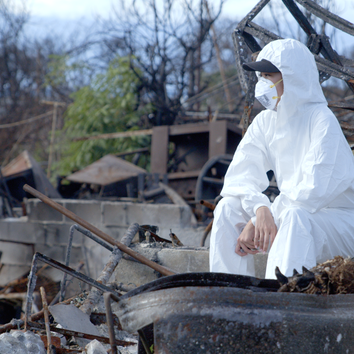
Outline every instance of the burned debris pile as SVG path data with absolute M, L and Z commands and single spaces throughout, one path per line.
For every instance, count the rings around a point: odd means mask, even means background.
M 336 256 L 334 259 L 328 260 L 308 270 L 303 266 L 303 274 L 298 274 L 295 269 L 293 276 L 288 278 L 281 273 L 277 267 L 276 272 L 276 276 L 281 286 L 278 291 L 281 292 L 296 292 L 308 294 L 323 294 L 327 295 L 340 294 L 354 294 L 354 258 L 344 258 L 340 256 Z

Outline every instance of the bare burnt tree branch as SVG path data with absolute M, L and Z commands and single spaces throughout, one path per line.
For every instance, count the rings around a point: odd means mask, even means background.
M 154 118 L 151 122 L 156 125 L 165 124 L 172 124 L 180 111 L 182 98 L 186 96 L 191 97 L 200 91 L 201 85 L 195 85 L 195 77 L 204 65 L 210 62 L 213 56 L 213 45 L 209 34 L 210 28 L 220 13 L 223 1 L 221 0 L 216 16 L 209 20 L 203 10 L 204 0 L 184 0 L 180 2 L 176 0 L 164 0 L 161 4 L 154 0 L 144 2 L 133 0 L 128 7 L 125 2 L 125 13 L 119 12 L 119 18 L 112 18 L 109 23 L 104 23 L 101 31 L 107 35 L 103 42 L 102 52 L 112 51 L 117 55 L 129 55 L 131 68 L 141 83 L 140 99 L 142 104 L 150 103 L 153 107 Z M 123 49 L 120 42 L 124 43 Z

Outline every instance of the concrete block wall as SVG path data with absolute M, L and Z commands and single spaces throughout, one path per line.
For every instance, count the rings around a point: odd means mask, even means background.
M 66 248 L 69 240 L 70 227 L 76 223 L 54 209 L 37 199 L 29 199 L 26 205 L 27 217 L 0 219 L 0 249 L 6 250 L 7 255 L 0 260 L 4 264 L 3 268 L 6 272 L 6 276 L 0 270 L 0 286 L 12 280 L 11 269 L 13 270 L 13 280 L 30 270 L 32 258 L 35 252 L 40 252 L 62 263 L 65 261 Z M 168 239 L 170 228 L 181 240 L 185 245 L 198 245 L 205 227 L 196 228 L 191 225 L 192 215 L 191 209 L 187 206 L 181 206 L 170 204 L 146 204 L 123 202 L 115 202 L 88 200 L 73 200 L 61 199 L 55 201 L 75 214 L 89 222 L 116 240 L 120 240 L 131 223 L 155 225 L 159 227 L 158 235 Z M 109 251 L 78 232 L 74 231 L 72 254 L 70 266 L 75 268 L 80 260 L 84 259 L 81 245 L 85 245 L 87 256 L 90 266 L 90 277 L 97 278 L 109 257 Z M 16 247 L 18 246 L 26 250 L 23 257 L 19 256 Z M 54 278 L 61 279 L 63 273 L 57 270 L 58 275 Z M 7 261 L 11 258 L 11 264 Z
M 39 252 L 64 264 L 70 229 L 75 223 L 38 199 L 29 199 L 26 205 L 27 217 L 0 219 L 0 249 L 5 253 L 0 261 L 3 265 L 0 274 L 0 286 L 19 277 L 29 271 L 34 253 Z M 205 227 L 195 227 L 192 223 L 192 210 L 187 206 L 182 206 L 171 204 L 150 204 L 85 200 L 73 200 L 61 199 L 56 201 L 61 205 L 117 240 L 121 239 L 131 223 L 155 225 L 159 227 L 158 235 L 169 240 L 170 229 L 176 234 L 185 246 L 199 246 Z M 86 253 L 90 267 L 88 275 L 96 279 L 104 268 L 109 256 L 109 251 L 75 230 L 73 239 L 72 254 L 70 265 L 74 269 L 80 261 L 84 260 L 84 253 Z M 183 259 L 187 267 L 185 271 L 199 268 L 194 264 L 196 260 L 186 251 Z M 262 276 L 265 262 L 264 257 L 260 256 L 256 259 L 257 276 Z M 200 269 L 208 271 L 208 251 L 204 251 L 202 258 L 204 262 Z M 167 265 L 170 255 L 164 255 L 164 251 L 159 253 L 159 262 Z M 63 272 L 51 270 L 49 274 L 57 280 L 61 280 Z M 177 259 L 175 264 L 170 266 L 175 269 L 179 260 Z M 85 252 L 81 248 L 84 244 Z

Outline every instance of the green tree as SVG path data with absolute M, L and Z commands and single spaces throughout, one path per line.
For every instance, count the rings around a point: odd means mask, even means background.
M 97 75 L 93 80 L 91 84 L 83 87 L 71 95 L 73 102 L 65 112 L 63 129 L 59 133 L 59 147 L 61 158 L 56 165 L 56 172 L 62 175 L 66 175 L 95 161 L 107 154 L 113 154 L 147 146 L 151 143 L 148 137 L 138 137 L 114 139 L 103 139 L 75 141 L 76 138 L 116 132 L 129 131 L 140 129 L 139 123 L 144 111 L 137 106 L 139 82 L 136 75 L 130 70 L 129 59 L 124 57 L 113 60 L 105 72 Z

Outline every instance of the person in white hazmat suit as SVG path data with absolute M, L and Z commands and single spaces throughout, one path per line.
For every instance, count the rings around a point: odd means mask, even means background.
M 319 76 L 313 55 L 303 43 L 290 39 L 272 41 L 260 51 L 256 62 L 244 64 L 244 69 L 256 71 L 259 80 L 256 86 L 256 98 L 268 108 L 256 116 L 239 145 L 225 176 L 221 199 L 214 212 L 214 220 L 210 243 L 210 271 L 255 276 L 253 254 L 269 250 L 266 272 L 266 278 L 275 278 L 276 265 L 284 275 L 291 276 L 294 268 L 301 273 L 303 267 L 310 268 L 337 255 L 345 257 L 354 255 L 354 157 L 337 120 L 328 107 L 319 82 Z M 272 204 L 263 192 L 269 183 L 266 173 L 273 169 L 280 192 Z

